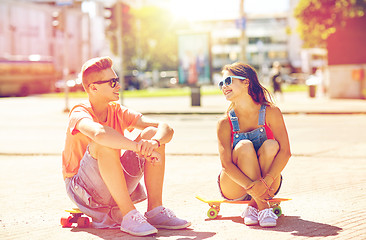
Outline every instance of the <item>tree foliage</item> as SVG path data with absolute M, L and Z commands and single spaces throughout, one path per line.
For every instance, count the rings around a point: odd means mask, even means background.
M 150 6 L 146 6 L 138 9 L 130 9 L 128 20 L 128 24 L 124 24 L 122 37 L 124 54 L 123 58 L 125 67 L 125 70 L 131 70 L 138 69 L 142 71 L 150 71 L 155 69 L 160 70 L 174 70 L 178 67 L 177 42 L 176 31 L 183 27 L 185 23 L 175 21 L 174 18 L 169 11 L 158 7 Z M 109 36 L 110 44 L 112 52 L 117 55 L 117 39 L 114 33 L 110 33 L 106 35 Z
M 350 18 L 361 17 L 365 15 L 366 5 L 366 0 L 300 0 L 295 10 L 294 14 L 298 21 L 298 26 L 297 30 L 304 41 L 304 47 L 325 47 L 325 43 L 328 36 L 336 31 L 336 29 L 345 25 L 346 20 Z

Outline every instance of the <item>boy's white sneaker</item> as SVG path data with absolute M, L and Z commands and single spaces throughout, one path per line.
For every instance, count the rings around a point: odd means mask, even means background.
M 134 209 L 124 216 L 120 227 L 121 231 L 137 236 L 145 236 L 157 233 L 158 231 L 157 229 L 147 222 L 145 217 L 135 209 Z
M 174 229 L 183 229 L 188 227 L 192 224 L 191 223 L 185 220 L 177 218 L 173 211 L 162 206 L 159 206 L 150 211 L 145 213 L 145 216 L 150 224 L 157 228 Z
M 276 220 L 278 219 L 277 215 L 274 213 L 272 208 L 269 208 L 259 211 L 258 215 L 259 225 L 262 227 L 275 227 L 277 222 Z
M 255 208 L 251 206 L 248 206 L 244 212 L 243 211 L 242 216 L 244 219 L 244 224 L 250 226 L 250 225 L 254 225 L 258 224 L 258 210 Z

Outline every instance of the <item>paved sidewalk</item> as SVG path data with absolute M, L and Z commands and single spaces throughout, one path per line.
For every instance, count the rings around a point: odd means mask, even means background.
M 145 99 L 143 98 L 128 98 L 124 100 L 124 105 L 130 107 L 146 114 L 154 114 L 158 113 L 165 114 L 220 114 L 224 112 L 230 104 L 223 95 L 210 95 L 208 96 L 201 96 L 201 106 L 191 106 L 191 97 L 150 98 Z M 285 114 L 366 114 L 366 100 L 358 99 L 332 99 L 324 97 L 309 98 L 307 92 L 291 92 L 289 93 L 284 93 L 283 99 L 275 99 L 275 103 L 280 107 L 281 111 Z
M 61 153 L 64 140 L 67 114 L 63 113 L 64 103 L 63 99 L 52 99 L 37 97 L 0 99 L 0 174 L 0 239 L 140 239 L 299 239 L 366 239 L 366 204 L 364 200 L 364 191 L 366 187 L 366 140 L 366 100 L 338 100 L 322 98 L 309 99 L 305 93 L 285 94 L 285 100 L 278 103 L 283 112 L 289 135 L 293 154 L 283 174 L 284 180 L 279 196 L 293 199 L 281 204 L 284 215 L 279 219 L 277 228 L 244 227 L 240 215 L 245 206 L 222 204 L 219 219 L 209 220 L 206 215 L 209 206 L 195 199 L 196 195 L 214 198 L 219 196 L 216 181 L 220 166 L 218 157 L 215 127 L 218 119 L 226 109 L 228 102 L 221 96 L 202 96 L 202 107 L 190 107 L 190 97 L 142 99 L 125 99 L 126 105 L 144 113 L 151 113 L 151 117 L 167 121 L 175 130 L 175 136 L 167 148 L 167 158 L 164 197 L 164 204 L 175 211 L 178 216 L 191 220 L 193 225 L 188 229 L 176 231 L 162 230 L 155 236 L 144 238 L 133 237 L 118 230 L 110 230 L 71 228 L 61 228 L 59 221 L 64 209 L 74 207 L 66 195 L 61 174 Z M 146 201 L 136 205 L 139 211 L 144 212 L 146 208 Z M 70 105 L 80 100 L 72 99 Z M 14 107 L 20 111 L 14 112 Z

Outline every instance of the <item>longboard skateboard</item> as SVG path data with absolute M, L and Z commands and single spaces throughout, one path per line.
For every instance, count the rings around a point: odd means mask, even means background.
M 66 228 L 68 227 L 72 227 L 72 224 L 75 223 L 77 224 L 77 227 L 84 228 L 86 228 L 90 226 L 90 221 L 88 217 L 83 217 L 83 212 L 81 212 L 78 208 L 74 208 L 71 210 L 66 210 L 64 211 L 69 213 L 69 216 L 67 217 L 62 217 L 60 221 L 62 226 L 62 227 Z
M 207 215 L 210 219 L 214 219 L 217 217 L 220 210 L 220 206 L 222 203 L 237 204 L 247 204 L 251 201 L 250 200 L 240 201 L 227 200 L 223 199 L 218 199 L 208 200 L 198 196 L 196 196 L 197 199 L 203 202 L 209 204 L 210 208 L 207 213 Z M 271 208 L 273 208 L 273 212 L 279 217 L 282 215 L 282 211 L 280 205 L 281 201 L 288 201 L 292 199 L 282 198 L 273 198 L 268 201 L 270 205 Z

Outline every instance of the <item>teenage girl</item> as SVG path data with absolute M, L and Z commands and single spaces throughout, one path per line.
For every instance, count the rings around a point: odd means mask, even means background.
M 241 63 L 235 63 L 223 67 L 223 80 L 218 84 L 226 99 L 231 102 L 227 115 L 219 120 L 217 125 L 218 147 L 222 166 L 222 170 L 218 178 L 218 182 L 221 193 L 224 198 L 232 200 L 251 200 L 242 216 L 246 225 L 254 225 L 258 224 L 263 227 L 271 227 L 276 226 L 277 217 L 269 206 L 268 200 L 278 193 L 282 182 L 281 172 L 285 167 L 291 155 L 288 136 L 281 110 L 273 104 L 269 92 L 259 82 L 256 72 L 251 66 Z

